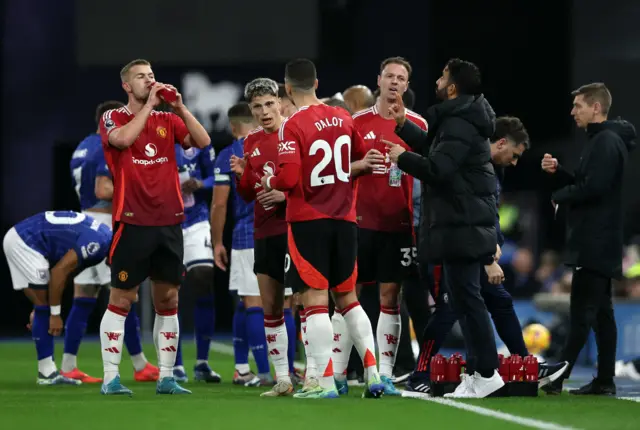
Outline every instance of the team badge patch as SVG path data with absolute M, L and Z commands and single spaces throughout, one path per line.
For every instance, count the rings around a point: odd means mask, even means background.
M 165 138 L 167 135 L 167 129 L 164 127 L 159 126 L 156 130 L 158 136 L 162 138 Z
M 118 278 L 121 282 L 125 282 L 128 278 L 128 273 L 125 271 L 120 271 L 118 274 Z

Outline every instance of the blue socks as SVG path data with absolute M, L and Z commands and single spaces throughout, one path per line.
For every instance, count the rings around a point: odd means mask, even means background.
M 289 370 L 292 375 L 295 371 L 294 367 L 294 363 L 296 354 L 297 338 L 297 333 L 295 319 L 293 315 L 292 309 L 288 308 L 284 310 L 284 316 L 288 339 L 288 354 Z
M 203 360 L 208 361 L 210 347 L 210 343 L 213 337 L 215 328 L 215 316 L 214 299 L 213 295 L 197 298 L 194 312 L 197 356 L 197 360 Z
M 49 325 L 50 310 L 48 305 L 43 306 L 34 306 L 35 313 L 32 328 L 32 337 L 35 342 L 37 354 L 37 359 L 40 360 L 53 356 L 54 348 L 54 342 L 53 337 L 48 333 Z
M 77 356 L 82 339 L 86 331 L 88 320 L 96 305 L 96 298 L 91 298 L 83 297 L 74 299 L 72 308 L 67 318 L 65 326 L 64 347 L 64 353 Z
M 237 306 L 234 313 L 232 327 L 233 342 L 235 365 L 246 365 L 248 369 L 249 346 L 247 340 L 247 335 L 246 313 L 244 305 L 242 301 L 240 301 Z
M 139 354 L 142 352 L 142 348 L 140 334 L 140 325 L 138 316 L 135 308 L 135 304 L 132 304 L 125 321 L 124 343 L 131 357 Z
M 246 335 L 249 346 L 255 359 L 259 374 L 270 374 L 270 368 L 268 359 L 266 339 L 264 324 L 264 312 L 262 308 L 258 307 L 253 307 L 246 310 Z

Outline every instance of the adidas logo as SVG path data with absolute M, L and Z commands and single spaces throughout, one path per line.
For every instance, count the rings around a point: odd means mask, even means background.
M 369 131 L 364 137 L 364 139 L 369 140 L 377 138 L 373 131 Z
M 251 154 L 250 156 L 252 157 L 259 156 L 260 154 L 260 152 L 258 148 L 256 148 Z

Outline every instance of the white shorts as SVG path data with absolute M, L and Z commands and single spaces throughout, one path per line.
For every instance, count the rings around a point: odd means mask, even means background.
M 229 284 L 229 291 L 237 291 L 237 294 L 242 297 L 247 296 L 260 296 L 259 285 L 254 270 L 254 248 L 238 250 L 231 249 L 231 262 Z M 291 288 L 285 288 L 285 296 L 291 296 L 293 293 Z
M 201 221 L 183 230 L 184 250 L 184 264 L 188 270 L 194 267 L 201 266 L 214 267 L 214 262 L 213 251 L 211 241 L 211 230 L 209 221 Z
M 30 287 L 41 288 L 47 288 L 49 283 L 50 269 L 49 263 L 43 255 L 26 245 L 13 226 L 6 234 L 3 241 L 3 249 L 10 271 L 14 290 L 22 290 Z
M 74 284 L 81 285 L 96 285 L 101 286 L 110 284 L 111 280 L 111 272 L 110 267 L 106 264 L 106 258 L 96 265 L 85 269 L 74 278 Z M 84 211 L 83 213 L 92 217 L 98 221 L 112 229 L 112 215 L 108 213 L 95 212 L 89 211 Z

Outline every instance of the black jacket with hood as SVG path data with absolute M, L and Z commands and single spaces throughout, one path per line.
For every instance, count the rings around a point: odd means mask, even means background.
M 427 111 L 426 119 L 429 125 L 429 133 L 425 132 L 408 120 L 395 133 L 418 152 L 406 152 L 400 155 L 398 162 L 399 168 L 423 182 L 422 211 L 419 244 L 419 258 L 420 262 L 467 261 L 480 261 L 484 264 L 490 264 L 495 253 L 497 241 L 495 225 L 496 217 L 496 178 L 491 162 L 489 138 L 495 130 L 495 113 L 483 96 L 464 95 L 433 106 Z
M 588 269 L 610 278 L 618 278 L 622 277 L 623 234 L 622 185 L 625 165 L 631 151 L 635 146 L 636 131 L 632 124 L 623 120 L 613 120 L 600 123 L 592 123 L 587 126 L 588 142 L 582 151 L 580 160 L 575 172 L 571 174 L 560 166 L 553 176 L 557 189 L 552 195 L 552 201 L 559 205 L 558 210 L 566 210 L 566 264 L 573 267 Z

